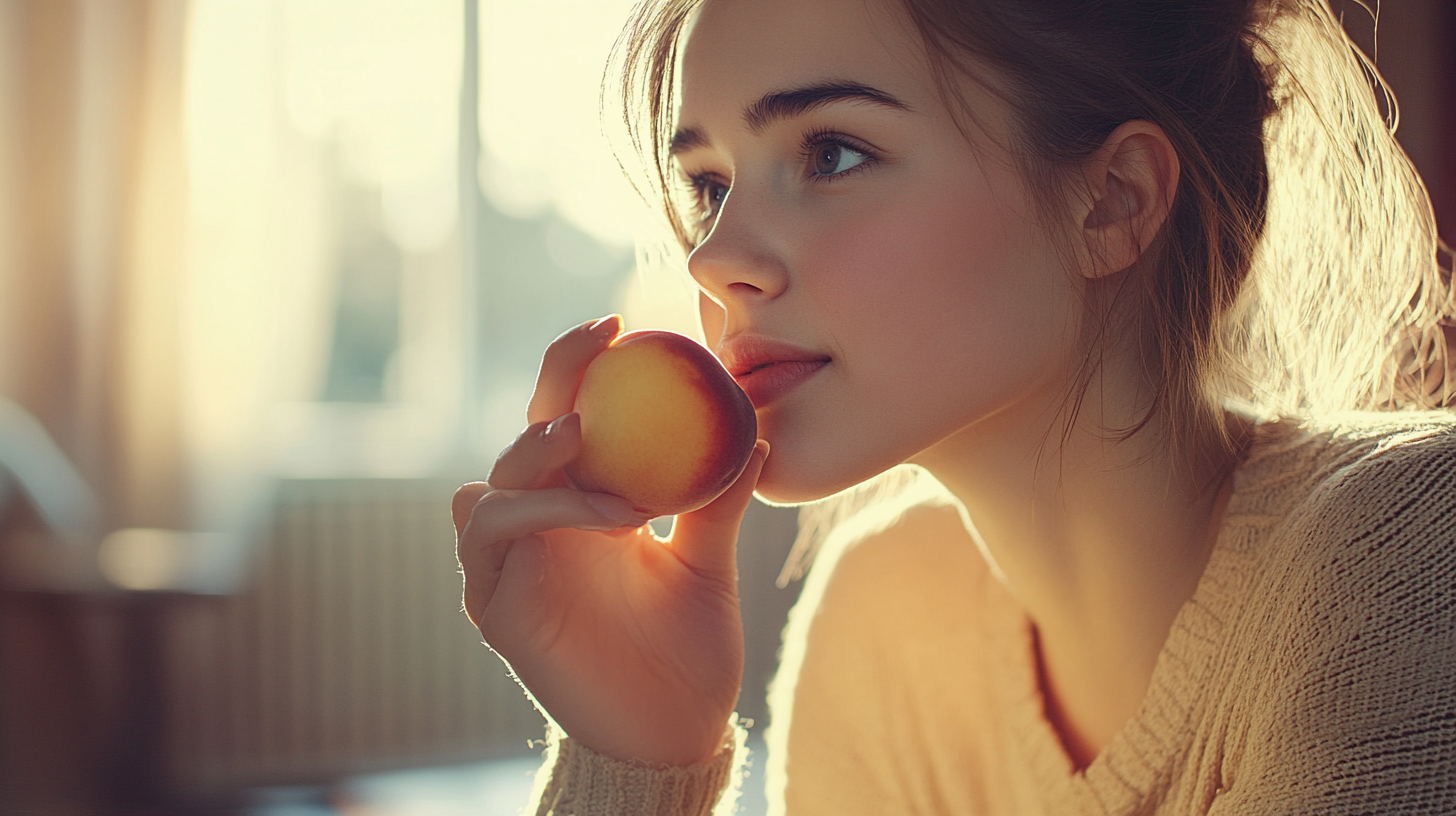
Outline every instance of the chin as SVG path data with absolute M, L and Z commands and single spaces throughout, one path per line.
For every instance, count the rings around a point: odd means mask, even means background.
M 817 493 L 809 493 L 793 491 L 780 491 L 771 486 L 766 486 L 761 483 L 756 489 L 754 495 L 760 502 L 773 507 L 794 507 L 814 502 L 833 494 L 833 493 L 821 495 Z
M 793 451 L 772 448 L 755 488 L 755 496 L 761 501 L 772 506 L 796 506 L 822 500 L 875 476 L 892 466 L 861 468 L 846 467 L 846 463 L 835 463 L 794 456 Z

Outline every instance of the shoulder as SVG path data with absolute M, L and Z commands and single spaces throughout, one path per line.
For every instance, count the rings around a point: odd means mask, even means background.
M 1271 534 L 1266 566 L 1279 587 L 1268 597 L 1285 620 L 1299 623 L 1312 650 L 1317 647 L 1321 659 L 1349 651 L 1352 637 L 1364 636 L 1392 645 L 1434 623 L 1449 629 L 1456 620 L 1451 590 L 1456 584 L 1456 423 L 1450 415 L 1352 416 L 1313 431 L 1323 440 L 1307 463 L 1312 480 L 1293 504 L 1283 524 Z
M 956 633 L 970 617 L 970 599 L 977 574 L 985 571 L 982 559 L 953 505 L 921 504 L 901 509 L 892 524 L 870 533 L 831 541 L 815 563 L 800 598 L 791 611 L 784 638 L 780 669 L 775 681 L 774 702 L 800 709 L 805 698 L 795 690 L 810 687 L 816 690 L 811 699 L 816 705 L 834 708 L 862 708 L 870 702 L 862 697 L 879 693 L 905 663 L 909 653 L 922 650 L 928 642 Z
M 1337 484 L 1353 473 L 1369 478 L 1367 471 L 1373 464 L 1376 468 L 1423 458 L 1434 465 L 1450 455 L 1451 435 L 1456 432 L 1456 412 L 1348 412 L 1317 417 L 1289 417 L 1258 422 L 1249 454 L 1240 469 L 1251 482 L 1278 485 L 1277 491 L 1285 494 L 1274 504 L 1293 503 L 1314 496 L 1319 490 Z
M 1317 477 L 1307 495 L 1293 506 L 1283 534 L 1292 546 L 1288 552 L 1310 569 L 1325 570 L 1325 580 L 1351 584 L 1349 591 L 1360 592 L 1365 581 L 1413 580 L 1419 585 L 1429 584 L 1429 570 L 1439 565 L 1456 566 L 1456 417 L 1446 414 L 1352 416 L 1322 432 L 1326 438 L 1321 453 L 1310 462 L 1311 475 Z
M 766 779 L 770 801 L 812 804 L 817 811 L 847 813 L 874 812 L 887 801 L 902 801 L 906 782 L 896 771 L 896 750 L 918 750 L 903 744 L 907 731 L 918 734 L 908 696 L 935 694 L 921 681 L 928 675 L 966 680 L 962 667 L 945 663 L 958 661 L 965 632 L 971 618 L 970 603 L 977 575 L 986 572 L 982 558 L 953 505 L 931 502 L 890 509 L 894 516 L 832 538 L 816 560 L 785 630 L 780 666 L 769 692 L 772 721 L 765 738 L 769 747 Z
M 1343 466 L 1338 482 L 1352 474 L 1371 474 L 1371 469 L 1415 466 L 1423 470 L 1449 470 L 1456 465 L 1456 413 L 1445 411 L 1414 413 L 1361 412 L 1337 415 L 1320 422 L 1308 422 L 1305 429 L 1327 437 L 1326 447 Z M 1381 477 L 1366 475 L 1366 479 Z
M 824 602 L 834 606 L 874 604 L 874 598 L 894 598 L 900 604 L 909 596 L 925 596 L 934 585 L 962 580 L 967 568 L 976 569 L 982 559 L 955 506 L 947 503 L 921 503 L 905 509 L 890 526 L 860 537 L 850 536 L 823 564 Z
M 785 635 L 785 671 L 795 654 L 803 651 L 812 637 L 819 662 L 848 656 L 844 653 L 876 648 L 875 643 L 899 640 L 909 630 L 967 596 L 967 579 L 984 571 L 984 563 L 954 504 L 939 502 L 924 502 L 890 510 L 893 519 L 868 524 L 851 522 L 830 539 L 815 562 L 791 615 Z
M 1456 498 L 1456 412 L 1399 413 L 1353 412 L 1316 419 L 1285 420 L 1260 426 L 1253 449 L 1240 471 L 1240 510 L 1266 519 L 1271 557 L 1307 560 L 1349 556 L 1349 547 L 1370 544 L 1372 535 L 1388 546 L 1426 546 L 1436 548 L 1451 531 Z
M 1272 532 L 1263 564 L 1238 630 L 1252 671 L 1245 690 L 1247 726 L 1255 734 L 1253 753 L 1264 757 L 1247 768 L 1263 795 L 1277 794 L 1321 812 L 1403 812 L 1397 805 L 1456 784 L 1456 746 L 1451 736 L 1456 720 L 1456 583 L 1456 423 L 1449 414 L 1424 415 L 1358 415 L 1303 426 L 1303 451 L 1297 458 L 1309 473 L 1282 524 Z

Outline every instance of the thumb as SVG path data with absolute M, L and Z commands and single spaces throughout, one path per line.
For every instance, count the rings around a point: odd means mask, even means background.
M 749 460 L 740 476 L 727 490 L 711 503 L 697 510 L 677 517 L 668 544 L 686 565 L 697 571 L 734 571 L 737 538 L 741 521 L 752 495 L 769 452 L 769 443 L 761 438 L 756 443 Z

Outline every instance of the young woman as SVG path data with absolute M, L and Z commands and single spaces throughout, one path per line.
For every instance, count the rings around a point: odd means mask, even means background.
M 568 331 L 547 349 L 525 430 L 483 482 L 462 487 L 454 503 L 467 613 L 557 727 L 540 787 L 540 813 L 698 813 L 731 808 L 743 733 L 731 721 L 743 664 L 733 545 L 750 494 L 781 504 L 820 501 L 907 464 L 932 477 L 941 496 L 828 540 L 788 629 L 770 739 L 770 809 L 791 814 L 1276 813 L 1456 813 L 1456 419 L 1438 408 L 1447 395 L 1440 319 L 1450 307 L 1426 194 L 1384 124 L 1365 72 L 1323 0 L 648 0 L 623 41 L 628 109 L 646 111 L 635 130 L 698 284 L 707 339 L 739 380 L 770 378 L 756 404 L 762 439 L 740 480 L 708 508 L 678 517 L 670 540 L 657 540 L 622 498 L 573 491 L 560 474 L 581 444 L 572 400 L 581 370 L 621 329 L 615 316 Z

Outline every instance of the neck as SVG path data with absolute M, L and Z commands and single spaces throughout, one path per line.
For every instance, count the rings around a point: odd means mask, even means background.
M 959 498 L 980 538 L 985 555 L 1036 627 L 1050 718 L 1063 720 L 1063 739 L 1073 757 L 1087 762 L 1138 709 L 1175 615 L 1192 594 L 1207 562 L 1236 458 L 1211 438 L 1195 442 L 1195 456 L 1179 456 L 1164 442 L 1166 427 L 1159 418 L 1129 440 L 1109 440 L 1103 427 L 1124 427 L 1136 413 L 1105 392 L 1089 392 L 1065 439 L 1060 422 L 1048 428 L 1045 411 L 1005 411 L 961 430 L 914 458 Z

